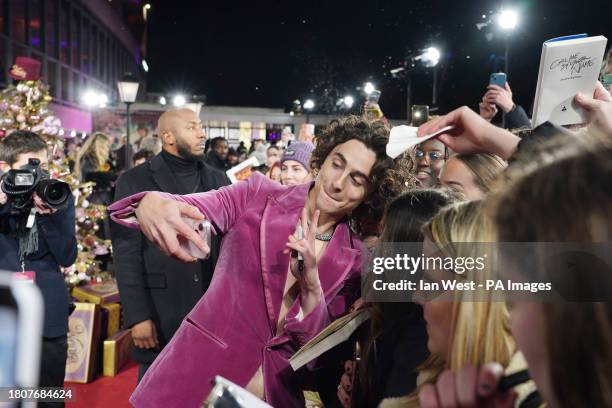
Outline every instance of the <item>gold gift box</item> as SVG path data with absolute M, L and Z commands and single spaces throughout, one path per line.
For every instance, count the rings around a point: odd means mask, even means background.
M 76 287 L 72 290 L 72 296 L 80 302 L 86 302 L 100 304 L 116 303 L 120 301 L 116 279 L 92 284 L 84 286 Z
M 97 372 L 98 362 L 98 353 L 100 342 L 101 320 L 100 305 L 89 303 L 75 303 L 76 308 L 69 317 L 68 350 L 66 365 L 65 381 L 69 382 L 86 383 L 90 382 L 95 376 Z
M 126 330 L 115 333 L 111 338 L 104 341 L 103 364 L 103 376 L 115 376 L 119 371 L 130 359 L 130 353 L 132 341 L 131 332 L 130 330 Z
M 108 312 L 108 320 L 107 325 L 106 338 L 109 339 L 116 333 L 118 332 L 120 327 L 121 321 L 121 308 L 120 304 L 116 303 L 112 303 L 108 304 L 101 304 L 102 309 L 106 309 Z

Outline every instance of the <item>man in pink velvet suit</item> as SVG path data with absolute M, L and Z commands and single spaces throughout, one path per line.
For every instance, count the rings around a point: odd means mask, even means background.
M 185 319 L 172 340 L 154 362 L 129 401 L 137 407 L 199 407 L 211 389 L 211 381 L 215 375 L 221 375 L 244 387 L 277 407 L 304 406 L 302 386 L 306 368 L 294 373 L 287 361 L 296 351 L 332 321 L 346 312 L 359 295 L 361 270 L 368 254 L 354 233 L 362 226 L 380 219 L 385 203 L 401 192 L 405 179 L 385 152 L 389 129 L 382 123 L 354 116 L 331 123 L 318 139 L 311 165 L 317 176 L 315 182 L 287 188 L 255 174 L 247 180 L 219 190 L 183 196 L 160 193 L 142 193 L 120 200 L 109 207 L 114 220 L 128 226 L 138 227 L 165 252 L 185 261 L 194 260 L 179 244 L 179 237 L 189 239 L 205 250 L 205 244 L 180 218 L 209 219 L 216 232 L 223 237 L 219 259 L 208 291 Z M 303 269 L 298 267 L 297 252 L 303 257 Z M 301 240 L 296 231 L 298 224 L 304 232 Z

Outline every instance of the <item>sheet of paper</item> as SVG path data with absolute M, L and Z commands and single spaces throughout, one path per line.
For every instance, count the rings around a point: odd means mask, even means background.
M 418 128 L 404 125 L 394 127 L 391 129 L 389 141 L 386 147 L 386 152 L 388 156 L 394 159 L 396 158 L 410 148 L 423 142 L 453 129 L 453 126 L 447 126 L 431 134 L 419 137 L 417 135 Z

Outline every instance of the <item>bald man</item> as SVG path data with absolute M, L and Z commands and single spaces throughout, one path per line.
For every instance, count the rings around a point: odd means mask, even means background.
M 139 381 L 155 358 L 175 333 L 184 317 L 194 306 L 207 289 L 211 279 L 218 252 L 219 238 L 213 238 L 213 250 L 209 260 L 184 263 L 166 256 L 137 231 L 112 223 L 112 234 L 114 263 L 124 314 L 124 326 L 131 329 L 134 344 L 132 356 L 140 364 Z M 204 162 L 204 147 L 206 139 L 201 122 L 195 112 L 188 109 L 166 111 L 159 118 L 157 131 L 162 142 L 162 151 L 147 162 L 125 172 L 118 180 L 116 186 L 115 201 L 142 191 L 161 191 L 176 194 L 188 194 L 216 189 L 230 183 L 225 175 Z

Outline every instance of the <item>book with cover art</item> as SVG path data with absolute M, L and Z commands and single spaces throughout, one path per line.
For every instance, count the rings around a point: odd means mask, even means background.
M 348 340 L 354 331 L 364 322 L 370 318 L 370 310 L 366 308 L 360 308 L 336 320 L 329 325 L 307 343 L 290 358 L 289 362 L 294 371 L 295 371 L 334 347 Z
M 232 183 L 233 184 L 243 180 L 245 180 L 251 176 L 253 172 L 253 168 L 260 166 L 260 164 L 255 157 L 250 157 L 250 158 L 226 171 L 226 174 Z
M 573 99 L 578 92 L 588 95 L 593 95 L 603 59 L 607 41 L 606 37 L 602 36 L 589 37 L 584 34 L 548 40 L 543 44 L 538 77 L 532 122 L 533 128 L 548 120 L 557 125 L 567 125 L 585 123 L 587 119 L 583 110 L 576 106 Z

